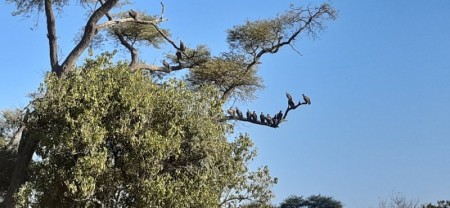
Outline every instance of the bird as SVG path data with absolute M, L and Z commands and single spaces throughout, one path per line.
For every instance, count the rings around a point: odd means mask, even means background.
M 128 13 L 130 17 L 131 17 L 136 20 L 137 20 L 138 15 L 137 12 L 133 11 L 135 10 L 130 10 Z
M 236 106 L 236 113 L 239 119 L 242 119 L 243 118 L 243 114 L 242 111 L 240 111 Z
M 178 49 L 176 53 L 177 61 L 179 64 L 180 62 L 180 61 L 182 58 L 182 54 Z
M 263 112 L 261 112 L 260 116 L 260 120 L 262 124 L 265 124 L 265 120 L 266 120 L 265 116 Z
M 252 120 L 251 116 L 252 117 L 251 113 L 248 108 L 246 114 L 247 120 L 251 120 L 250 121 Z
M 231 106 L 227 111 L 230 116 L 234 118 L 235 116 L 235 111 Z
M 276 118 L 280 121 L 282 120 L 283 116 L 282 110 L 280 110 L 279 113 L 276 114 Z
M 266 116 L 266 120 L 269 125 L 272 125 L 273 123 L 273 121 L 270 115 L 268 113 Z
M 275 115 L 273 119 L 272 118 L 273 122 L 273 125 L 277 126 L 279 123 L 279 121 Z
M 295 104 L 292 97 L 289 93 L 286 92 L 286 96 L 288 100 L 288 104 L 289 108 L 295 108 Z
M 254 123 L 255 122 L 259 121 L 258 120 L 258 117 L 255 111 L 253 111 L 252 115 Z
M 180 51 L 185 51 L 186 49 L 186 47 L 182 41 L 180 39 Z
M 302 94 L 304 101 L 304 103 L 310 105 L 311 103 L 310 98 L 304 94 Z
M 163 60 L 163 66 L 169 70 L 170 72 L 170 69 L 171 71 L 170 66 L 168 62 L 165 61 L 167 60 Z

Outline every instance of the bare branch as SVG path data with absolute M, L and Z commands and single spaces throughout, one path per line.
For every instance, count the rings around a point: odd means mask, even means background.
M 53 13 L 52 1 L 50 0 L 45 0 L 45 9 L 47 25 L 47 37 L 49 42 L 50 56 L 50 63 L 52 71 L 58 73 L 59 68 L 58 57 L 57 50 L 58 52 L 58 46 L 56 33 L 55 22 L 55 17 Z

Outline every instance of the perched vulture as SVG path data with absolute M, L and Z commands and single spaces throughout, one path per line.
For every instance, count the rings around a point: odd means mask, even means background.
M 276 118 L 278 117 L 275 117 L 271 120 L 273 120 L 273 125 L 278 126 L 279 122 L 280 121 Z
M 128 13 L 130 17 L 131 17 L 136 20 L 137 20 L 138 15 L 137 12 L 133 11 L 135 10 L 130 10 Z
M 176 52 L 177 62 L 180 63 L 180 61 L 182 58 L 182 53 L 179 51 Z
M 310 105 L 311 103 L 310 98 L 308 97 L 304 94 L 302 94 L 305 104 L 306 104 Z
M 291 109 L 295 108 L 295 104 L 292 97 L 289 93 L 286 92 L 286 96 L 288 100 L 288 101 L 289 108 L 293 108 Z
M 163 61 L 163 66 L 169 70 L 170 72 L 170 67 L 169 63 L 164 60 Z
M 185 51 L 186 49 L 186 47 L 182 41 L 180 39 L 180 51 Z
M 273 123 L 273 121 L 270 115 L 268 113 L 266 116 L 266 120 L 269 125 L 272 125 Z
M 254 122 L 257 122 L 258 121 L 258 117 L 255 111 L 253 111 L 252 116 Z
M 252 120 L 252 116 L 250 111 L 249 110 L 248 108 L 246 114 L 247 120 L 251 120 L 250 121 Z
M 236 113 L 239 119 L 243 119 L 243 115 L 242 111 L 240 111 L 236 106 Z
M 235 111 L 231 106 L 227 111 L 230 116 L 234 118 L 235 116 Z
M 260 116 L 260 120 L 262 124 L 265 124 L 265 120 L 266 120 L 265 116 L 263 112 L 261 112 Z
M 282 120 L 283 116 L 282 110 L 281 109 L 277 115 L 276 113 L 276 117 L 280 122 Z

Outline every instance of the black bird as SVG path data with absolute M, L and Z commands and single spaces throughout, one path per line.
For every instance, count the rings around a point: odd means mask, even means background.
M 180 61 L 182 58 L 182 54 L 178 49 L 176 53 L 177 61 L 179 64 L 180 62 Z
M 281 109 L 277 115 L 276 113 L 276 117 L 280 122 L 282 120 L 283 116 L 282 110 Z
M 276 116 L 272 119 L 273 121 L 273 125 L 278 126 L 279 122 L 279 121 L 276 117 Z
M 308 97 L 304 94 L 302 94 L 305 104 L 306 104 L 310 105 L 311 103 L 310 98 Z
M 265 124 L 265 120 L 266 120 L 265 116 L 262 111 L 260 115 L 260 120 L 262 124 Z
M 286 92 L 286 96 L 288 100 L 289 109 L 290 108 L 295 108 L 295 104 L 292 97 L 289 93 Z
M 137 20 L 138 15 L 137 12 L 133 11 L 135 10 L 130 10 L 128 13 L 130 17 L 131 17 L 136 20 Z
M 182 41 L 180 39 L 180 51 L 185 51 L 186 49 L 186 47 Z
M 252 118 L 251 112 L 249 110 L 248 108 L 246 114 L 247 120 L 251 121 L 252 120 L 251 116 Z
M 231 106 L 227 111 L 230 116 L 234 118 L 235 116 L 235 111 Z
M 171 70 L 170 65 L 169 63 L 164 60 L 163 61 L 163 66 L 169 70 L 170 71 Z
M 259 121 L 258 120 L 258 117 L 255 111 L 253 111 L 252 115 L 254 123 L 255 122 Z
M 266 120 L 269 125 L 272 125 L 273 123 L 273 121 L 270 115 L 268 113 L 266 116 Z
M 236 106 L 236 113 L 239 119 L 242 119 L 243 118 L 243 114 L 242 111 L 240 111 Z

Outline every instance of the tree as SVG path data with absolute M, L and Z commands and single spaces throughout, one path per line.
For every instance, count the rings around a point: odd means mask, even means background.
M 438 203 L 435 205 L 430 203 L 423 205 L 422 204 L 422 208 L 450 208 L 450 200 L 441 200 L 436 202 Z
M 395 193 L 397 194 L 392 194 L 389 198 L 383 199 L 379 201 L 379 207 L 382 208 L 416 208 L 420 207 L 419 205 L 419 201 L 417 200 L 412 199 L 408 199 L 403 195 L 400 193 Z
M 54 11 L 61 11 L 69 5 L 69 0 L 6 0 L 16 5 L 17 9 L 13 14 L 29 16 L 45 12 L 51 71 L 39 93 L 22 113 L 13 137 L 2 138 L 15 159 L 9 164 L 10 172 L 7 183 L 1 190 L 5 194 L 4 207 L 12 207 L 19 202 L 23 205 L 58 205 L 77 204 L 81 206 L 109 206 L 112 202 L 115 206 L 152 205 L 170 206 L 174 202 L 186 205 L 210 206 L 214 203 L 221 206 L 238 206 L 245 201 L 264 203 L 274 195 L 268 188 L 276 181 L 269 176 L 267 166 L 252 173 L 248 172 L 246 164 L 254 156 L 248 136 L 241 136 L 236 141 L 228 143 L 225 138 L 233 126 L 225 122 L 231 119 L 274 127 L 278 127 L 290 111 L 305 103 L 301 101 L 293 107 L 289 105 L 284 114 L 269 125 L 262 122 L 232 116 L 224 117 L 218 110 L 231 98 L 250 99 L 255 91 L 261 88 L 261 80 L 257 73 L 262 55 L 277 53 L 281 47 L 293 44 L 300 34 L 314 36 L 324 28 L 324 20 L 336 18 L 336 12 L 328 3 L 315 7 L 293 7 L 273 19 L 248 21 L 227 31 L 231 50 L 213 58 L 207 46 L 199 46 L 191 48 L 172 39 L 168 30 L 160 27 L 159 23 L 167 21 L 164 17 L 164 3 L 160 15 L 148 15 L 142 12 L 121 12 L 112 15 L 111 9 L 123 4 L 117 0 L 80 1 L 90 12 L 80 38 L 66 57 L 60 57 Z M 82 53 L 102 40 L 118 41 L 130 54 L 130 61 L 111 64 L 112 53 L 105 53 L 97 58 L 86 60 L 82 66 L 75 66 Z M 157 48 L 164 42 L 178 51 L 175 55 L 168 54 L 162 65 L 147 64 L 139 58 L 138 47 L 143 45 Z M 177 81 L 168 81 L 164 76 L 178 70 L 188 70 L 188 76 Z M 32 157 L 35 153 L 43 159 L 33 162 Z M 182 107 L 186 102 L 199 109 Z M 112 85 L 113 81 L 120 83 L 120 89 Z M 13 196 L 20 191 L 19 197 L 16 201 Z M 176 198 L 172 193 L 183 192 Z
M 341 202 L 336 200 L 331 197 L 324 196 L 320 195 L 312 195 L 305 199 L 301 196 L 290 196 L 283 201 L 280 205 L 280 208 L 342 208 L 343 206 Z

